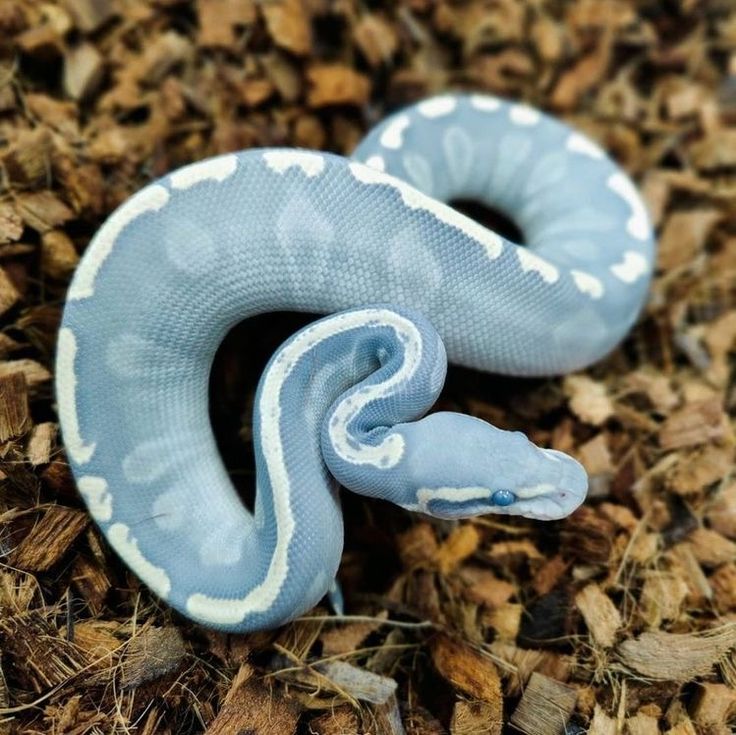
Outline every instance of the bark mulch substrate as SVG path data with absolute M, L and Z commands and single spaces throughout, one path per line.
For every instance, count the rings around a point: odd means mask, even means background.
M 538 0 L 357 2 L 353 0 L 60 0 L 0 0 L 0 581 L 0 734 L 23 733 L 294 733 L 500 733 L 729 733 L 736 722 L 736 479 L 734 472 L 736 297 L 736 9 L 733 0 Z M 73 485 L 58 434 L 52 390 L 52 356 L 66 285 L 90 237 L 110 210 L 147 181 L 185 162 L 248 146 L 295 145 L 348 153 L 371 124 L 402 104 L 448 88 L 489 91 L 540 106 L 577 125 L 608 149 L 639 182 L 660 233 L 658 269 L 646 313 L 617 352 L 590 370 L 558 379 L 523 381 L 452 370 L 441 406 L 473 413 L 579 457 L 591 475 L 591 500 L 568 520 L 548 524 L 488 517 L 458 524 L 435 523 L 376 502 L 346 496 L 347 543 L 340 577 L 353 620 L 329 619 L 325 608 L 279 631 L 249 636 L 214 635 L 171 614 L 119 563 L 90 522 Z M 256 320 L 233 331 L 218 355 L 212 379 L 212 415 L 221 449 L 244 496 L 253 482 L 248 413 L 257 374 L 272 348 L 305 318 L 284 315 Z

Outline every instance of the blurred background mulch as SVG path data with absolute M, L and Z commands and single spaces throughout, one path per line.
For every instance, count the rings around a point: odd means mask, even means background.
M 0 0 L 0 728 L 0 735 L 27 733 L 391 734 L 556 733 L 726 735 L 736 728 L 736 474 L 734 470 L 736 391 L 736 5 L 733 0 L 403 0 L 396 2 L 341 0 Z M 212 634 L 175 616 L 124 569 L 92 526 L 74 488 L 57 430 L 52 380 L 55 339 L 68 280 L 92 234 L 110 211 L 143 184 L 181 164 L 248 146 L 295 145 L 349 154 L 368 127 L 401 105 L 449 88 L 485 91 L 532 103 L 580 127 L 612 153 L 640 184 L 661 237 L 657 272 L 648 306 L 635 331 L 613 355 L 586 372 L 557 379 L 524 381 L 452 369 L 441 406 L 467 411 L 579 457 L 591 475 L 591 500 L 568 520 L 546 524 L 487 517 L 458 524 L 440 523 L 346 494 L 346 548 L 340 578 L 353 620 L 328 619 L 326 607 L 279 631 L 249 636 Z M 212 418 L 223 455 L 246 499 L 252 484 L 249 414 L 256 379 L 271 350 L 306 318 L 289 314 L 258 318 L 232 331 L 217 356 L 211 383 Z

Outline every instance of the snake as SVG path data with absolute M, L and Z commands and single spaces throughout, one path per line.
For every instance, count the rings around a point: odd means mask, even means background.
M 57 344 L 55 389 L 63 440 L 78 492 L 109 545 L 150 590 L 178 613 L 206 627 L 235 633 L 271 629 L 304 614 L 333 590 L 343 547 L 341 488 L 397 504 L 406 510 L 450 521 L 493 513 L 544 521 L 564 519 L 585 500 L 589 479 L 581 464 L 566 452 L 537 446 L 522 433 L 496 427 L 474 416 L 432 409 L 446 380 L 447 362 L 499 375 L 546 377 L 578 371 L 610 354 L 635 323 L 646 299 L 656 256 L 653 224 L 631 177 L 588 135 L 532 105 L 488 94 L 442 93 L 396 110 L 371 129 L 349 157 L 300 148 L 256 148 L 214 156 L 181 167 L 139 189 L 106 219 L 80 258 L 67 293 Z M 219 453 L 208 413 L 208 389 L 214 354 L 232 326 L 254 315 L 272 311 L 306 312 L 316 319 L 287 339 L 271 358 L 257 385 L 253 410 L 253 442 L 256 472 L 253 509 L 242 503 Z M 478 201 L 502 213 L 518 226 L 524 243 L 515 243 L 451 206 L 461 200 Z

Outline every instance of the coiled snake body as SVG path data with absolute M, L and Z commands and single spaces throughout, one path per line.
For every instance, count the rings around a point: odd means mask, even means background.
M 63 436 L 80 494 L 113 548 L 151 589 L 184 614 L 216 629 L 243 631 L 277 626 L 315 605 L 333 583 L 343 545 L 337 481 L 353 490 L 445 519 L 495 512 L 549 520 L 567 515 L 584 500 L 588 480 L 580 465 L 562 452 L 537 448 L 519 433 L 502 431 L 474 418 L 442 411 L 418 420 L 433 404 L 444 381 L 446 360 L 489 371 L 526 376 L 557 374 L 584 367 L 608 353 L 633 324 L 645 297 L 653 263 L 653 238 L 646 211 L 629 178 L 588 138 L 530 107 L 487 96 L 445 95 L 427 100 L 390 117 L 370 133 L 350 159 L 324 153 L 290 149 L 261 149 L 220 156 L 181 168 L 138 192 L 111 215 L 86 251 L 70 287 L 58 344 L 56 385 Z M 257 488 L 254 514 L 244 508 L 231 485 L 211 432 L 207 402 L 209 369 L 219 343 L 235 322 L 271 309 L 331 314 L 294 335 L 272 358 L 258 388 L 254 418 Z M 441 203 L 460 198 L 483 200 L 508 214 L 524 232 L 527 248 L 515 245 Z

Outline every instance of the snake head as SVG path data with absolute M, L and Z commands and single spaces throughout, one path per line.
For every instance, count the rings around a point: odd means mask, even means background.
M 415 423 L 404 425 L 402 432 L 410 448 L 408 473 L 411 490 L 405 490 L 406 508 L 443 518 L 462 518 L 491 513 L 517 515 L 539 520 L 554 520 L 566 517 L 584 501 L 588 486 L 587 474 L 581 464 L 564 452 L 537 447 L 522 433 L 501 430 L 479 419 L 451 412 L 437 412 Z

